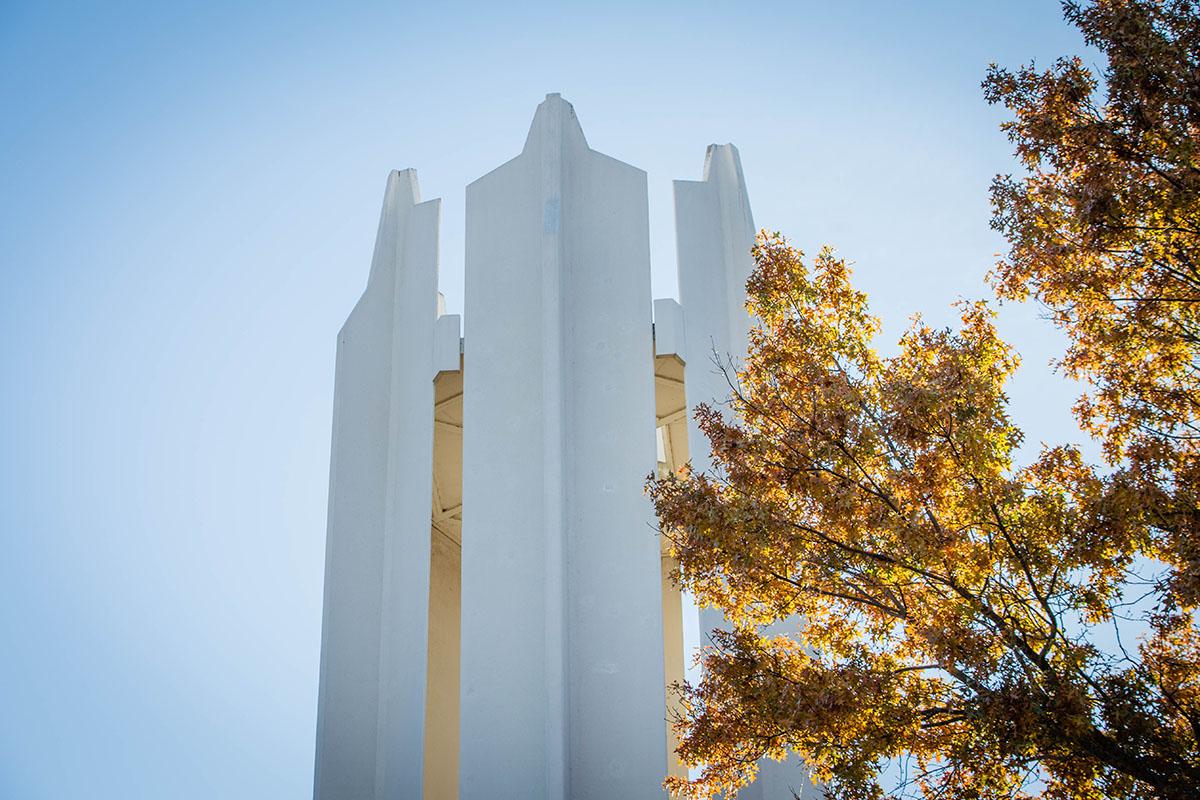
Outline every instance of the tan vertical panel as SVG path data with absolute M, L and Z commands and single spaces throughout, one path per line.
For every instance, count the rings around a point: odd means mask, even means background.
M 435 382 L 435 411 L 429 617 L 429 649 L 425 729 L 424 800 L 457 800 L 459 794 L 458 757 L 460 722 L 461 583 L 462 443 L 462 369 L 452 372 L 440 372 Z M 455 331 L 455 350 L 458 337 Z
M 686 423 L 687 411 L 684 387 L 684 365 L 677 355 L 660 355 L 655 358 L 656 420 L 664 446 L 665 462 L 660 465 L 660 470 L 666 472 L 674 471 L 687 462 L 688 454 Z M 686 675 L 686 660 L 683 621 L 684 606 L 681 591 L 671 578 L 679 563 L 669 553 L 669 543 L 665 538 L 660 542 L 661 550 L 664 666 L 667 689 L 665 696 L 665 717 L 672 721 L 682 710 L 677 697 L 669 688 L 673 685 L 682 683 Z M 680 738 L 669 726 L 666 733 L 667 749 L 667 773 L 674 776 L 687 776 L 687 770 L 676 754 Z

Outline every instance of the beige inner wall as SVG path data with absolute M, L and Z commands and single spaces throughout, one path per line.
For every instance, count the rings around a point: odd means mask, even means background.
M 441 372 L 435 380 L 435 412 L 429 615 L 429 636 L 424 763 L 424 800 L 458 800 L 459 711 L 461 627 L 462 433 L 462 375 L 461 366 L 459 372 Z
M 687 435 L 687 410 L 684 386 L 684 364 L 677 356 L 655 357 L 656 423 L 661 444 L 660 475 L 676 470 L 688 460 Z M 681 592 L 670 577 L 679 564 L 669 553 L 669 542 L 664 538 L 661 542 L 661 556 L 663 609 L 664 663 L 667 687 L 665 694 L 665 710 L 668 721 L 673 720 L 682 710 L 676 697 L 669 687 L 685 679 L 685 658 Z M 672 776 L 687 777 L 687 769 L 677 758 L 678 737 L 672 727 L 667 728 L 668 772 Z

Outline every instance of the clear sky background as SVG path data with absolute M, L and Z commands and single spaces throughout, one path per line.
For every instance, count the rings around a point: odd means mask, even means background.
M 950 302 L 990 294 L 982 279 L 1003 243 L 988 228 L 987 186 L 994 173 L 1014 170 L 999 111 L 985 106 L 978 85 L 990 60 L 1010 65 L 1084 51 L 1052 0 L 932 2 L 351 4 L 187 2 L 0 3 L 0 746 L 0 799 L 302 798 L 311 795 L 335 334 L 366 282 L 385 179 L 389 168 L 417 167 L 424 198 L 443 197 L 441 284 L 451 311 L 461 311 L 464 185 L 520 152 L 536 103 L 555 90 L 574 103 L 592 148 L 648 170 L 654 295 L 676 296 L 671 179 L 699 179 L 707 143 L 732 141 L 740 148 L 757 224 L 783 230 L 809 252 L 828 242 L 853 261 L 892 344 L 914 310 L 941 324 L 953 319 Z M 1026 359 L 1011 396 L 1030 443 L 1082 439 L 1067 410 L 1076 391 L 1045 366 L 1063 342 L 1031 308 L 1004 307 L 1000 325 Z

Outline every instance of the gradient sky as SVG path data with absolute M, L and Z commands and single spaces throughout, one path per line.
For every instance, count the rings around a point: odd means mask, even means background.
M 676 295 L 671 179 L 699 179 L 707 143 L 732 141 L 740 148 L 757 224 L 784 231 L 809 252 L 828 242 L 853 262 L 892 343 L 913 311 L 948 323 L 954 299 L 989 295 L 982 278 L 1003 244 L 988 226 L 987 186 L 993 174 L 1014 169 L 997 110 L 985 106 L 978 86 L 989 61 L 1016 64 L 1084 51 L 1052 0 L 934 2 L 351 4 L 187 2 L 25 3 L 0 0 L 0 532 L 0 797 L 17 800 L 302 798 L 311 795 L 335 334 L 365 284 L 387 170 L 415 166 L 425 198 L 443 197 L 442 284 L 450 311 L 461 311 L 464 186 L 519 152 L 536 104 L 550 91 L 573 102 L 592 147 L 649 172 L 654 295 Z M 1000 326 L 1026 359 L 1011 396 L 1030 443 L 1082 439 L 1067 410 L 1076 391 L 1045 366 L 1063 342 L 1030 307 L 1004 307 Z

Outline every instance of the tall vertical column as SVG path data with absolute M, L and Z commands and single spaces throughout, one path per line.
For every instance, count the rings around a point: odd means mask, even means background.
M 659 550 L 641 480 L 655 468 L 654 409 L 646 176 L 642 171 L 589 149 L 571 105 L 551 94 L 538 108 L 522 154 L 467 187 L 466 322 L 471 364 L 464 377 L 461 798 L 519 797 L 560 799 L 660 797 L 666 762 Z
M 751 319 L 745 308 L 745 286 L 754 266 L 751 252 L 755 238 L 755 229 L 738 152 L 732 144 L 714 145 L 707 148 L 703 181 L 674 181 L 679 287 L 685 318 L 686 378 L 687 400 L 692 410 L 700 403 L 722 403 L 730 397 L 729 377 L 722 370 L 737 369 L 747 350 Z M 791 791 L 808 795 L 816 792 L 797 758 L 782 763 L 766 760 L 759 764 L 760 774 L 754 784 L 738 793 L 748 799 L 791 795 Z M 689 412 L 688 443 L 692 463 L 698 470 L 712 469 L 710 444 Z M 700 611 L 701 644 L 706 642 L 709 631 L 726 625 L 721 611 L 703 607 Z M 779 626 L 781 634 L 790 623 Z
M 415 170 L 393 171 L 388 180 L 367 287 L 338 336 L 314 794 L 317 800 L 373 799 L 402 800 L 421 797 L 428 627 L 433 426 L 433 346 L 436 315 L 439 200 L 420 203 Z
M 753 266 L 750 250 L 755 231 L 738 153 L 733 144 L 708 146 L 701 181 L 675 180 L 674 187 L 678 282 L 684 318 L 681 354 L 686 364 L 687 448 L 691 464 L 700 471 L 712 470 L 710 445 L 695 420 L 694 411 L 701 403 L 715 404 L 724 401 L 730 393 L 724 370 L 729 368 L 731 360 L 744 356 L 750 321 L 744 307 L 744 287 Z M 698 608 L 698 615 L 699 645 L 707 645 L 709 632 L 724 625 L 724 615 L 717 609 Z M 689 674 L 690 681 L 700 676 Z
M 738 152 L 732 144 L 708 146 L 702 181 L 674 180 L 679 293 L 685 316 L 684 332 L 688 413 L 688 442 L 691 461 L 698 470 L 711 469 L 710 446 L 691 413 L 700 403 L 722 403 L 731 395 L 728 379 L 722 369 L 729 370 L 731 360 L 735 365 L 745 356 L 751 319 L 745 309 L 745 285 L 753 268 L 752 250 L 755 230 Z M 701 638 L 723 623 L 722 613 L 712 609 L 701 609 Z

